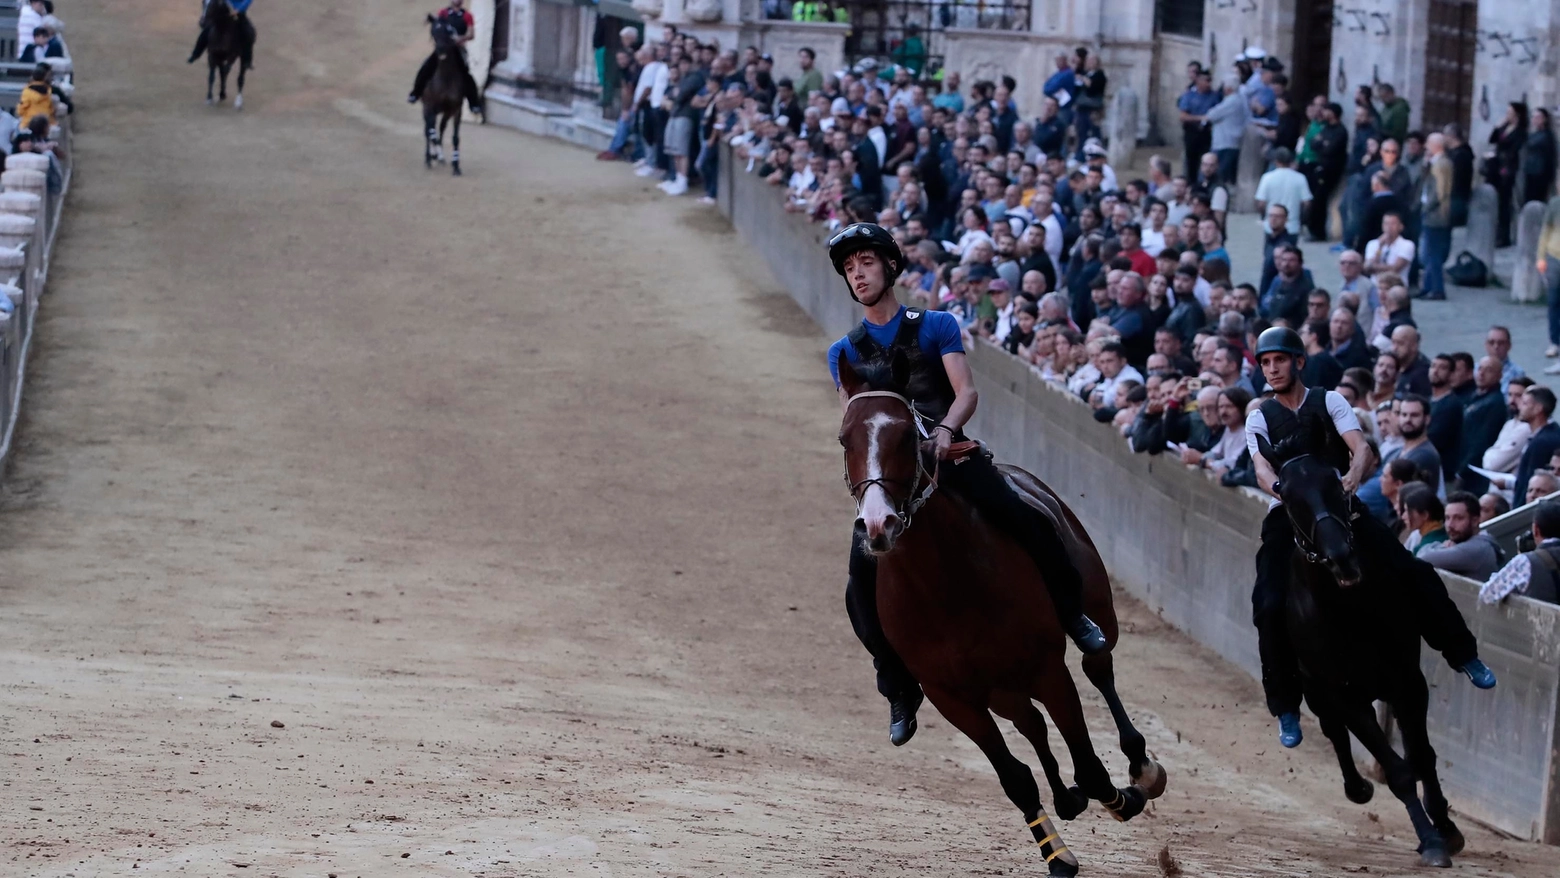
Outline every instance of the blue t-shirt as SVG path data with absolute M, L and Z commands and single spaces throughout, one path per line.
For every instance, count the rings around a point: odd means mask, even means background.
M 949 353 L 964 353 L 959 325 L 954 315 L 939 311 L 926 311 L 921 318 L 922 322 L 918 335 L 918 342 L 923 354 L 939 357 Z M 897 314 L 886 324 L 881 326 L 862 320 L 868 336 L 884 347 L 892 345 L 907 310 L 902 306 Z M 847 336 L 836 341 L 828 351 L 828 361 L 831 374 L 838 388 L 838 361 L 842 352 L 852 364 L 861 363 L 861 356 Z

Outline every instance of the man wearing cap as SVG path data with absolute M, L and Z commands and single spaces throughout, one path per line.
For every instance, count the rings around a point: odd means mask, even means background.
M 852 389 L 841 385 L 842 363 L 870 389 L 889 390 L 895 361 L 905 364 L 904 384 L 893 384 L 931 425 L 929 440 L 937 457 L 947 459 L 952 443 L 966 439 L 962 429 L 975 412 L 978 396 L 957 325 L 948 313 L 903 308 L 894 296 L 894 281 L 906 264 L 901 250 L 888 231 L 869 223 L 857 223 L 840 230 L 828 241 L 830 260 L 845 280 L 852 299 L 865 307 L 864 321 L 830 348 L 828 360 L 843 406 L 848 406 Z M 1027 552 L 1042 574 L 1062 628 L 1084 654 L 1097 654 L 1109 648 L 1099 628 L 1082 613 L 1082 578 L 1050 520 L 1015 494 L 984 451 L 940 469 L 938 490 L 952 490 Z M 907 742 L 916 730 L 915 714 L 923 698 L 918 682 L 904 665 L 883 633 L 876 602 L 876 559 L 866 541 L 867 526 L 859 523 L 853 533 L 846 598 L 853 629 L 874 658 L 879 692 L 891 702 L 890 739 L 896 747 Z M 858 503 L 880 487 L 865 486 Z
M 1085 141 L 1082 150 L 1089 170 L 1098 170 L 1101 174 L 1101 192 L 1119 192 L 1120 190 L 1114 170 L 1105 162 L 1109 154 L 1098 138 L 1091 137 Z
M 1307 352 L 1297 332 L 1286 327 L 1272 327 L 1259 336 L 1256 355 L 1262 375 L 1275 394 L 1246 418 L 1246 442 L 1257 476 L 1258 487 L 1272 496 L 1267 517 L 1263 520 L 1253 596 L 1253 620 L 1258 630 L 1263 686 L 1270 712 L 1279 719 L 1281 745 L 1290 749 L 1302 743 L 1299 709 L 1302 693 L 1298 662 L 1286 631 L 1285 608 L 1296 535 L 1283 502 L 1277 467 L 1266 455 L 1281 446 L 1289 459 L 1303 453 L 1320 457 L 1340 472 L 1344 491 L 1352 499 L 1374 457 L 1351 407 L 1338 392 L 1307 389 L 1300 379 Z M 1401 581 L 1411 597 L 1403 606 L 1428 644 L 1443 653 L 1452 667 L 1467 675 L 1478 689 L 1496 686 L 1495 674 L 1477 657 L 1477 644 L 1439 576 L 1429 564 L 1412 556 L 1378 518 L 1358 508 L 1349 525 L 1362 567 L 1376 588 Z
M 879 91 L 882 96 L 887 97 L 889 90 L 889 83 L 879 79 L 877 73 L 877 61 L 871 57 L 865 57 L 857 65 L 857 69 L 861 75 L 861 82 L 868 90 L 875 89 Z

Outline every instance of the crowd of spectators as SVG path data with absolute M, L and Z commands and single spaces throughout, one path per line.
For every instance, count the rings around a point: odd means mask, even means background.
M 732 159 L 776 188 L 790 211 L 830 226 L 872 220 L 893 232 L 909 264 L 897 282 L 900 301 L 953 313 L 971 344 L 980 338 L 1027 362 L 1040 377 L 1083 401 L 1137 453 L 1173 456 L 1233 487 L 1256 485 L 1244 435 L 1245 416 L 1267 389 L 1253 358 L 1256 336 L 1272 325 L 1295 327 L 1307 347 L 1306 385 L 1338 391 L 1356 410 L 1379 461 L 1359 496 L 1416 551 L 1455 571 L 1487 579 L 1505 559 L 1477 524 L 1560 488 L 1560 426 L 1552 422 L 1556 396 L 1511 362 L 1509 330 L 1492 326 L 1481 359 L 1466 351 L 1426 355 L 1412 309 L 1416 298 L 1435 298 L 1439 275 L 1418 257 L 1447 243 L 1450 227 L 1466 218 L 1468 178 L 1458 164 L 1468 145 L 1452 129 L 1419 139 L 1406 131 L 1408 106 L 1385 85 L 1361 95 L 1356 114 L 1381 134 L 1351 146 L 1339 106 L 1317 100 L 1298 110 L 1288 100 L 1280 62 L 1242 57 L 1233 82 L 1215 91 L 1209 71 L 1193 65 L 1181 107 L 1189 138 L 1183 173 L 1157 154 L 1140 178 L 1113 169 L 1091 110 L 1103 106 L 1105 76 L 1087 49 L 1057 59 L 1038 118 L 1019 118 L 1012 77 L 964 84 L 955 71 L 936 81 L 868 59 L 837 74 L 818 71 L 807 48 L 798 53 L 799 77 L 775 78 L 772 57 L 702 44 L 667 27 L 661 43 L 639 47 L 622 80 L 634 83 L 611 158 L 637 157 L 641 175 L 667 175 L 663 190 L 680 195 L 696 170 L 712 199 L 719 138 L 730 142 Z M 1265 226 L 1262 252 L 1231 253 L 1224 243 L 1240 138 L 1250 125 L 1271 133 L 1266 171 L 1254 192 Z M 1329 193 L 1363 175 L 1372 182 L 1364 204 L 1343 210 L 1353 238 L 1334 250 L 1342 282 L 1336 291 L 1317 286 L 1298 241 L 1304 232 L 1325 234 Z M 1232 282 L 1231 267 L 1238 262 L 1259 284 Z M 1426 276 L 1416 296 L 1412 276 L 1421 268 Z

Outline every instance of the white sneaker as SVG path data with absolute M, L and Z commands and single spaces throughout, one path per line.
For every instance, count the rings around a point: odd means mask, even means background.
M 657 168 L 653 165 L 646 163 L 638 166 L 634 172 L 637 176 L 644 177 L 652 176 L 657 172 Z
M 707 196 L 702 196 L 698 199 L 698 203 L 702 205 L 712 205 L 716 203 L 716 199 L 706 195 Z
M 686 176 L 679 175 L 665 190 L 666 194 L 672 196 L 679 196 L 687 192 L 688 188 L 688 181 Z
M 1560 363 L 1556 363 L 1551 365 L 1543 370 L 1544 374 L 1553 375 L 1560 375 Z
M 672 180 L 664 180 L 656 186 L 664 192 L 668 192 L 675 182 Z
M 1560 355 L 1560 346 L 1550 344 L 1546 350 L 1544 356 L 1547 358 L 1554 358 Z

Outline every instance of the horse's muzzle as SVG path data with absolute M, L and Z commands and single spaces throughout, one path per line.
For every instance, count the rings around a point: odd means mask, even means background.
M 860 522 L 865 534 L 866 545 L 869 551 L 878 555 L 885 554 L 890 551 L 903 531 L 903 521 L 897 513 L 890 512 L 880 520 L 864 521 Z

